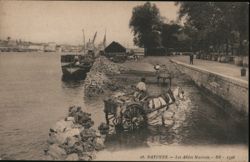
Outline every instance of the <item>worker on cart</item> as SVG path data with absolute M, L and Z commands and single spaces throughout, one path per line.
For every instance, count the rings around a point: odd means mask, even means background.
M 136 86 L 136 90 L 134 94 L 134 97 L 138 100 L 139 100 L 143 99 L 146 95 L 146 89 L 147 91 L 146 86 L 145 82 L 147 80 L 145 78 L 141 78 L 141 80 Z
M 160 65 L 157 63 L 154 67 L 155 71 L 156 69 L 157 82 L 158 83 L 159 83 L 160 75 L 159 76 L 160 70 Z

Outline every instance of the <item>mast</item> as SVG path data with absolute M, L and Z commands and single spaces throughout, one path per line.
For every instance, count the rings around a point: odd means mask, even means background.
M 84 53 L 85 55 L 85 38 L 84 29 L 82 29 L 83 35 L 83 43 Z
M 106 27 L 105 29 L 105 33 L 103 42 L 104 50 L 106 47 Z

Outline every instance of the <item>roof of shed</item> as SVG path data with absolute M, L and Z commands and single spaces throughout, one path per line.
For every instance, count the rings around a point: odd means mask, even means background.
M 126 48 L 121 45 L 120 43 L 114 41 L 108 45 L 105 49 L 105 52 L 126 52 Z

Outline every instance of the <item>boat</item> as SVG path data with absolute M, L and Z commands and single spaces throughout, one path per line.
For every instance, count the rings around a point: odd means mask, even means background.
M 90 38 L 88 43 L 87 41 L 86 45 L 85 42 L 84 29 L 83 32 L 83 37 L 84 43 L 83 50 L 79 51 L 79 53 L 73 54 L 69 54 L 61 55 L 61 64 L 63 75 L 63 76 L 82 77 L 88 72 L 89 72 L 94 62 L 95 58 L 99 57 L 98 56 L 97 54 L 98 52 L 97 48 L 96 48 L 94 43 L 97 35 L 97 32 L 95 33 L 93 38 L 91 42 Z
M 62 71 L 64 76 L 77 77 L 81 77 L 85 75 L 90 70 L 92 66 L 94 61 L 93 60 L 90 55 L 72 54 L 64 54 L 66 55 L 61 55 L 61 65 Z

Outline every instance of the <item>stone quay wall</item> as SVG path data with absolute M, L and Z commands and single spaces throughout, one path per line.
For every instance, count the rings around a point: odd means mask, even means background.
M 208 91 L 212 93 L 212 94 L 221 98 L 230 104 L 236 109 L 240 112 L 245 112 L 248 116 L 248 94 L 249 96 L 248 87 L 248 81 L 241 80 L 236 78 L 234 78 L 217 73 L 213 72 L 200 68 L 195 67 L 175 60 L 171 60 L 176 66 L 179 70 L 191 77 L 191 78 L 195 83 L 197 85 L 202 88 L 204 88 Z M 224 105 L 223 105 L 223 107 L 228 107 Z

